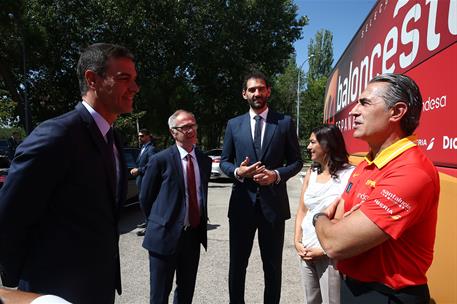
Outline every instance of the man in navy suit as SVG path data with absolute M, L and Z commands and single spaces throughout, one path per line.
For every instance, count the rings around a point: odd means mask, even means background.
M 132 176 L 136 176 L 136 182 L 138 189 L 138 193 L 141 194 L 141 185 L 144 174 L 149 160 L 156 152 L 155 146 L 152 141 L 152 136 L 147 129 L 141 129 L 138 133 L 138 138 L 140 142 L 141 146 L 140 153 L 136 161 L 137 167 L 131 169 L 130 173 Z M 144 236 L 145 232 L 146 222 L 145 222 L 137 226 L 137 227 L 142 229 L 136 233 L 139 236 Z
M 193 114 L 183 110 L 177 110 L 168 120 L 169 130 L 174 139 L 176 144 L 154 155 L 149 161 L 142 183 L 140 202 L 148 220 L 143 247 L 149 251 L 150 271 L 150 304 L 168 304 L 168 298 L 172 288 L 174 273 L 176 272 L 176 288 L 174 294 L 174 304 L 192 303 L 200 254 L 200 242 L 206 249 L 207 243 L 207 202 L 208 184 L 211 172 L 211 159 L 194 147 L 197 141 L 197 125 Z
M 73 303 L 114 303 L 116 289 L 121 294 L 120 266 L 118 242 L 119 236 L 118 229 L 119 211 L 125 199 L 127 186 L 127 168 L 123 159 L 119 139 L 111 127 L 120 114 L 132 111 L 133 99 L 139 89 L 135 81 L 137 75 L 132 54 L 123 46 L 101 43 L 90 45 L 81 55 L 77 69 L 82 100 L 73 111 L 42 123 L 31 133 L 17 149 L 15 158 L 11 165 L 8 178 L 0 193 L 0 269 L 3 285 L 9 287 L 17 286 L 20 290 L 59 296 Z
M 271 90 L 264 73 L 258 72 L 252 72 L 245 77 L 242 95 L 251 108 L 248 113 L 229 120 L 226 129 L 220 166 L 223 172 L 234 179 L 228 214 L 229 220 L 230 246 L 229 285 L 230 303 L 244 303 L 244 295 L 246 270 L 253 244 L 254 237 L 257 229 L 265 280 L 264 303 L 279 303 L 280 299 L 282 267 L 282 253 L 283 249 L 285 220 L 290 219 L 290 211 L 286 186 L 286 181 L 298 173 L 302 167 L 302 162 L 297 138 L 293 122 L 290 117 L 273 111 L 268 108 L 267 103 Z

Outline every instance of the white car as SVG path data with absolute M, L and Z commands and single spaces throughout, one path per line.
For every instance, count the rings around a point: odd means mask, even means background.
M 228 176 L 223 173 L 219 166 L 221 158 L 222 150 L 223 149 L 213 149 L 208 151 L 204 153 L 212 159 L 212 162 L 211 179 L 228 178 Z

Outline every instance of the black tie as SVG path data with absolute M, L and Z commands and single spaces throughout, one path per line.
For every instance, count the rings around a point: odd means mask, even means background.
M 261 152 L 261 123 L 262 117 L 258 115 L 257 114 L 254 118 L 256 122 L 255 121 L 254 140 L 254 145 L 257 156 L 257 159 L 260 160 Z
M 106 134 L 107 142 L 108 154 L 111 170 L 111 174 L 113 178 L 112 180 L 114 181 L 115 188 L 116 190 L 117 180 L 116 167 L 116 163 L 113 146 L 114 142 L 114 137 L 113 130 L 111 127 L 108 132 Z

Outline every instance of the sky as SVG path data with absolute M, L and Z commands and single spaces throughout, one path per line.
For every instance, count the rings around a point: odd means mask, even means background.
M 317 32 L 322 29 L 327 29 L 333 33 L 333 47 L 334 59 L 333 64 L 334 66 L 343 53 L 345 49 L 352 39 L 376 2 L 375 0 L 295 0 L 294 2 L 299 7 L 298 16 L 307 15 L 310 20 L 308 25 L 303 28 L 302 35 L 302 39 L 295 42 L 294 46 L 297 54 L 297 65 L 301 65 L 308 57 L 308 46 L 311 38 L 313 38 Z M 303 66 L 303 71 L 306 72 L 308 68 L 307 61 Z

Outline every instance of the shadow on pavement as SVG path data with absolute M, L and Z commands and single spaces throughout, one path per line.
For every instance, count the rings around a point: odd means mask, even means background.
M 232 182 L 234 181 L 230 178 L 214 178 L 216 179 L 211 179 L 210 182 L 213 183 L 230 184 L 234 183 Z
M 207 224 L 207 229 L 208 231 L 211 230 L 217 229 L 220 225 L 218 224 Z
M 128 207 L 126 207 L 121 210 L 121 214 L 119 224 L 119 230 L 120 234 L 124 234 L 129 232 L 137 228 L 136 226 L 141 223 L 144 222 L 144 216 L 139 206 L 139 204 L 135 204 Z

